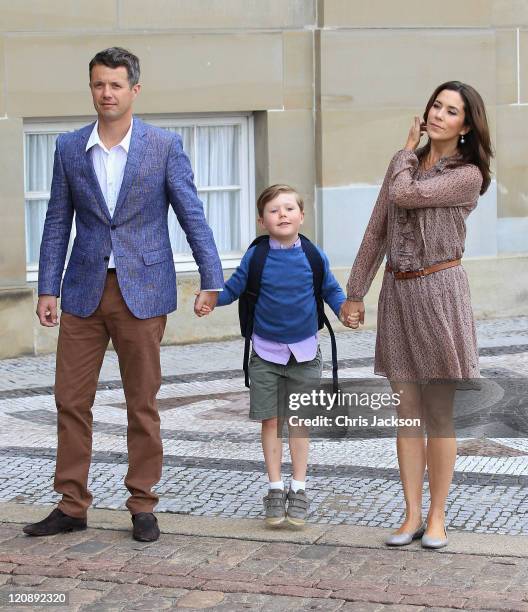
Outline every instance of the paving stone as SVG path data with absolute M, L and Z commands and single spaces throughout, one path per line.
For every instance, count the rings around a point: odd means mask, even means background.
M 69 606 L 91 604 L 102 598 L 104 596 L 104 592 L 97 589 L 82 589 L 78 588 L 70 592 L 69 601 Z
M 127 605 L 126 610 L 140 610 L 142 611 L 149 610 L 158 611 L 156 610 L 174 609 L 175 602 L 170 599 L 164 598 L 154 594 L 150 594 L 136 601 L 130 602 Z
M 297 558 L 306 559 L 326 559 L 336 554 L 336 550 L 335 547 L 329 546 L 324 546 L 310 547 L 310 546 L 305 548 L 298 552 Z
M 123 584 L 118 584 L 104 593 L 104 597 L 99 601 L 106 604 L 114 604 L 119 605 L 122 603 L 126 605 L 127 602 L 138 599 L 148 595 L 152 592 L 152 589 L 146 586 L 139 584 L 132 584 L 127 583 Z
M 360 601 L 385 604 L 396 604 L 402 602 L 402 596 L 398 594 L 384 592 L 382 591 L 368 590 L 361 591 L 363 590 L 352 588 L 346 589 L 331 592 L 330 597 L 350 601 Z
M 339 608 L 339 612 L 379 612 L 384 609 L 384 606 L 375 603 L 363 602 L 346 602 L 343 606 Z M 394 606 L 390 606 L 391 611 Z M 411 611 L 416 612 L 416 608 Z
M 186 566 L 182 564 L 173 564 L 166 561 L 154 563 L 150 563 L 147 559 L 142 559 L 141 562 L 136 559 L 131 559 L 123 568 L 124 571 L 146 574 L 158 574 L 170 576 L 185 576 L 191 573 L 192 567 Z
M 262 546 L 252 555 L 251 559 L 259 560 L 268 559 L 289 559 L 297 554 L 302 549 L 299 547 L 295 547 L 290 544 L 278 542 L 280 543 L 276 543 L 266 544 Z
M 79 585 L 81 581 L 76 578 L 52 577 L 46 577 L 42 584 L 44 588 L 51 590 L 70 590 L 75 588 Z
M 110 544 L 93 539 L 77 544 L 66 549 L 66 551 L 70 556 L 71 553 L 92 554 L 98 553 L 108 548 L 109 548 Z
M 176 601 L 177 607 L 199 609 L 197 610 L 209 608 L 216 606 L 224 600 L 225 596 L 224 592 L 214 591 L 193 591 L 186 594 Z
M 436 596 L 431 594 L 427 596 L 420 595 L 420 594 L 404 596 L 401 600 L 401 603 L 418 606 L 442 606 L 457 609 L 465 608 L 468 601 L 466 598 L 449 596 L 447 588 L 446 591 L 443 595 Z
M 208 565 L 192 571 L 192 577 L 207 580 L 216 580 L 239 581 L 243 582 L 254 581 L 260 578 L 258 574 L 247 572 L 243 570 L 228 570 L 212 567 Z M 269 579 L 266 575 L 266 581 Z
M 77 586 L 78 589 L 82 589 L 97 590 L 103 592 L 105 592 L 110 590 L 115 587 L 115 583 L 98 581 L 86 581 L 82 580 Z
M 281 575 L 277 575 L 273 573 L 267 574 L 263 577 L 260 578 L 262 582 L 267 585 L 283 585 L 299 587 L 311 588 L 316 586 L 321 589 L 326 590 L 326 586 L 320 586 L 317 579 L 304 579 L 289 575 L 285 572 Z
M 354 579 L 342 580 L 328 580 L 324 579 L 319 581 L 316 583 L 317 587 L 321 589 L 335 591 L 351 589 L 367 590 L 380 591 L 384 592 L 385 589 L 381 587 L 380 582 L 368 582 L 358 581 Z M 342 575 L 344 569 L 342 569 Z
M 262 585 L 262 592 L 270 594 L 299 597 L 319 598 L 324 599 L 330 597 L 331 591 L 314 588 L 302 587 L 287 585 Z
M 297 609 L 300 610 L 320 610 L 327 611 L 331 612 L 343 609 L 344 602 L 339 600 L 319 599 L 303 599 L 302 602 Z
M 146 585 L 154 587 L 170 587 L 188 589 L 195 589 L 203 585 L 204 580 L 183 576 L 170 576 L 158 574 L 142 577 L 140 581 L 141 585 Z
M 474 599 L 467 602 L 465 608 L 468 609 L 487 610 L 517 612 L 528 612 L 528 602 L 521 602 L 510 600 L 507 601 L 497 598 L 491 599 Z
M 252 574 L 265 575 L 273 570 L 277 570 L 278 566 L 278 562 L 275 560 L 269 560 L 265 559 L 263 560 L 248 560 L 244 562 L 244 571 L 247 571 Z
M 66 578 L 74 578 L 81 573 L 76 569 L 35 565 L 20 565 L 13 569 L 12 573 L 17 575 L 19 574 L 31 576 L 42 576 Z
M 38 576 L 16 575 L 11 575 L 7 577 L 9 582 L 7 583 L 19 586 L 35 586 L 40 584 L 46 580 L 46 576 Z
M 424 611 L 431 612 L 435 610 L 438 612 L 447 612 L 448 610 L 452 612 L 453 608 L 440 608 L 424 607 L 409 605 L 404 605 L 396 604 L 398 605 L 381 606 L 380 611 L 385 611 L 386 610 L 390 612 L 420 612 Z
M 178 599 L 189 591 L 185 589 L 178 588 L 164 587 L 157 587 L 155 590 L 156 594 L 164 598 L 169 599 L 176 600 Z
M 91 570 L 79 573 L 79 578 L 83 580 L 93 581 L 114 582 L 112 583 L 125 584 L 136 583 L 141 579 L 142 575 L 139 573 L 104 570 Z
M 125 610 L 128 604 L 124 602 L 120 603 L 114 602 L 111 603 L 98 601 L 98 602 L 91 604 L 81 606 L 83 612 L 120 612 L 123 610 Z
M 60 567 L 63 568 L 77 569 L 83 571 L 100 570 L 115 571 L 119 571 L 124 567 L 125 567 L 123 563 L 114 563 L 110 561 L 96 559 L 92 560 L 74 559 L 61 563 Z M 126 569 L 128 571 L 133 571 L 127 564 Z

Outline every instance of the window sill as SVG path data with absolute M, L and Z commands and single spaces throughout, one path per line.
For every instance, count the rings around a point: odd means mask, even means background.
M 192 258 L 174 261 L 175 269 L 177 273 L 194 273 L 198 272 L 198 267 Z M 240 263 L 241 259 L 241 253 L 232 253 L 221 258 L 222 268 L 225 270 L 235 269 Z M 38 283 L 38 266 L 31 266 L 27 268 L 26 275 L 26 281 L 29 283 Z

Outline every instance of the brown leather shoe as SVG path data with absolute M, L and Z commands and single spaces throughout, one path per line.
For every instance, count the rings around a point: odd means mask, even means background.
M 160 535 L 157 519 L 153 513 L 142 512 L 132 515 L 133 529 L 133 538 L 138 541 L 147 542 L 159 540 L 158 539 Z
M 60 509 L 56 508 L 42 521 L 35 523 L 26 525 L 23 529 L 24 533 L 30 536 L 46 536 L 75 531 L 84 530 L 87 528 L 87 520 L 83 519 L 71 517 L 63 513 Z

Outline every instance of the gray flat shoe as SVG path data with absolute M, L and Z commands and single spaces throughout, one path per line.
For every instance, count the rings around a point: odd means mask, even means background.
M 288 505 L 286 516 L 288 523 L 296 527 L 301 527 L 305 524 L 305 520 L 309 509 L 309 500 L 304 490 L 299 490 L 295 493 L 290 487 L 290 489 L 287 495 Z
M 265 514 L 265 521 L 267 525 L 273 527 L 281 525 L 286 520 L 286 492 L 281 489 L 269 489 L 268 494 L 263 499 Z
M 425 522 L 414 532 L 397 534 L 392 534 L 387 537 L 384 543 L 389 546 L 404 546 L 410 544 L 414 540 L 422 538 L 426 527 Z
M 438 538 L 434 538 L 424 534 L 421 540 L 421 544 L 423 548 L 434 549 L 439 549 L 444 547 L 448 545 L 448 539 L 446 531 L 444 527 L 445 538 L 442 539 Z

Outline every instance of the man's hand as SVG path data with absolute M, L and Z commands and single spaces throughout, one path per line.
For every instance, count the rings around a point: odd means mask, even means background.
M 346 300 L 341 306 L 339 318 L 344 325 L 353 329 L 357 329 L 360 323 L 364 325 L 364 318 L 365 308 L 362 301 L 350 301 Z
M 218 298 L 218 291 L 198 291 L 195 293 L 196 297 L 194 307 L 194 311 L 197 316 L 200 317 L 210 314 L 214 309 L 216 305 Z
M 57 304 L 57 297 L 49 295 L 43 295 L 39 296 L 36 313 L 42 326 L 53 327 L 58 325 Z

